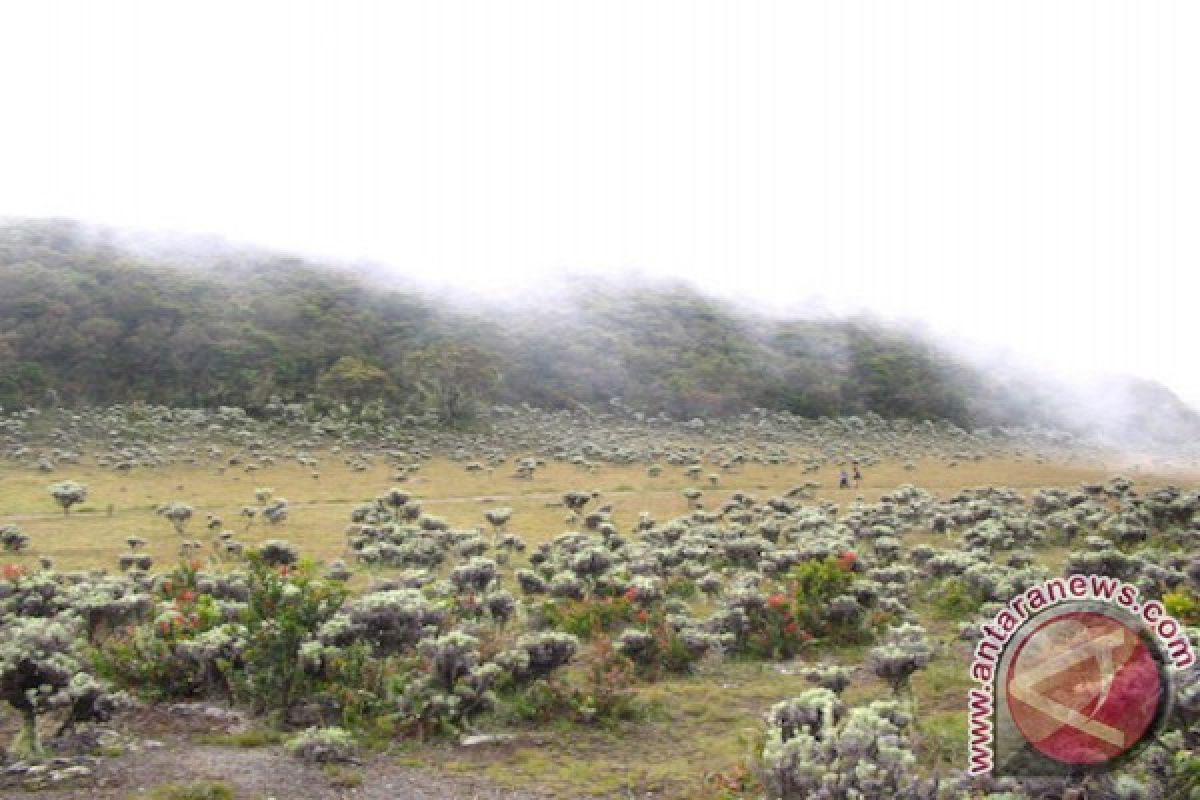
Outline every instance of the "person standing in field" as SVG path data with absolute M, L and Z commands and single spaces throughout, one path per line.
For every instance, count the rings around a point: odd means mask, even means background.
M 844 489 L 849 489 L 849 475 L 845 469 L 842 469 L 840 473 L 839 480 L 839 488 Z
M 859 467 L 858 462 L 853 462 L 853 474 L 854 486 L 857 490 L 859 487 L 863 477 L 861 471 Z

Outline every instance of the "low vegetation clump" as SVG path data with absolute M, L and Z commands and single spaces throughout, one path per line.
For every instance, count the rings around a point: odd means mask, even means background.
M 209 781 L 201 781 L 187 784 L 165 784 L 154 787 L 145 796 L 150 800 L 236 800 L 233 790 L 226 783 Z

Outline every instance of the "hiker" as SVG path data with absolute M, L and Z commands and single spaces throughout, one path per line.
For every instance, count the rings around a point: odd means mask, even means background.
M 846 470 L 842 469 L 840 473 L 840 479 L 839 488 L 844 489 L 850 488 L 849 483 L 849 476 Z
M 854 462 L 853 467 L 853 474 L 854 486 L 856 489 L 859 488 L 863 476 L 859 467 L 858 462 Z

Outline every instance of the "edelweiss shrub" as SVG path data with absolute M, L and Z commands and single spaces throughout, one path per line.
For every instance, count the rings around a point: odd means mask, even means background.
M 718 637 L 663 615 L 659 610 L 651 614 L 641 611 L 635 618 L 642 627 L 626 629 L 614 641 L 615 650 L 631 660 L 643 677 L 655 679 L 663 673 L 684 674 L 691 671 L 695 663 L 709 651 L 718 649 L 720 641 Z
M 0 548 L 7 552 L 20 552 L 27 549 L 31 541 L 29 536 L 21 531 L 19 527 L 15 525 L 5 525 L 0 527 Z
M 469 590 L 482 593 L 497 579 L 497 563 L 491 559 L 476 557 L 472 557 L 467 563 L 454 568 L 451 574 L 451 580 L 459 591 Z
M 344 729 L 335 727 L 331 728 L 309 728 L 288 741 L 285 746 L 289 753 L 302 760 L 311 763 L 322 764 L 353 761 L 357 748 L 352 734 Z
M 49 491 L 54 500 L 63 510 L 64 515 L 69 514 L 70 508 L 85 501 L 88 495 L 88 486 L 72 481 L 64 481 L 50 486 Z
M 70 699 L 66 692 L 74 676 L 82 672 L 83 666 L 78 658 L 76 620 L 65 614 L 53 619 L 6 617 L 0 627 L 0 697 L 19 713 L 22 719 L 22 728 L 11 748 L 13 755 L 19 758 L 38 756 L 43 752 L 37 729 L 37 717 L 43 712 L 68 703 Z
M 549 676 L 556 670 L 568 664 L 579 650 L 579 639 L 569 634 L 554 632 L 531 633 L 521 636 L 513 647 L 498 654 L 493 661 L 507 672 L 515 684 L 520 685 Z
M 422 641 L 418 647 L 424 659 L 420 673 L 406 685 L 398 704 L 407 724 L 413 727 L 422 735 L 457 731 L 475 715 L 494 706 L 495 698 L 491 688 L 503 672 L 503 668 L 495 663 L 481 664 L 477 639 L 460 631 L 452 631 L 442 636 Z
M 287 500 L 282 498 L 278 498 L 262 508 L 262 512 L 263 516 L 270 525 L 279 525 L 283 523 L 287 520 L 289 513 L 289 504 Z
M 269 539 L 262 544 L 258 550 L 258 555 L 265 564 L 274 567 L 289 567 L 297 563 L 299 559 L 299 554 L 297 548 L 289 542 L 277 539 Z
M 882 645 L 869 650 L 868 663 L 871 671 L 886 682 L 897 693 L 909 687 L 910 678 L 917 670 L 927 666 L 932 658 L 933 652 L 923 627 L 913 624 L 903 624 L 889 630 Z
M 183 535 L 187 524 L 193 516 L 194 511 L 192 507 L 179 502 L 173 502 L 159 508 L 157 512 L 171 523 L 177 534 Z
M 436 606 L 418 589 L 396 589 L 369 593 L 354 600 L 320 627 L 317 637 L 326 644 L 344 646 L 359 640 L 368 642 L 379 654 L 392 654 L 413 648 L 422 638 L 438 632 L 446 617 L 444 610 Z
M 900 800 L 932 800 L 936 795 L 936 783 L 918 777 L 909 729 L 912 718 L 898 712 L 894 704 L 877 703 L 845 710 L 835 694 L 825 689 L 811 689 L 795 700 L 779 704 L 772 709 L 772 720 L 763 754 L 764 773 L 767 795 L 774 800 L 841 800 L 845 798 L 896 798 Z
M 826 689 L 840 695 L 850 684 L 855 668 L 842 666 L 834 664 L 822 664 L 804 671 L 804 675 L 807 680 L 821 688 Z

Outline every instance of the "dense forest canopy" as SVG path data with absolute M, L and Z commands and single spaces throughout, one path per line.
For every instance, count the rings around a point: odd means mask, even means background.
M 373 277 L 365 271 L 201 239 L 151 241 L 61 220 L 0 222 L 0 406 L 145 402 L 189 406 L 239 405 L 253 411 L 277 397 L 282 402 L 399 412 L 435 411 L 449 423 L 465 422 L 480 403 L 526 403 L 545 408 L 605 407 L 614 396 L 640 412 L 692 416 L 730 414 L 761 407 L 814 416 L 875 412 L 885 417 L 942 418 L 963 425 L 1062 423 L 1044 388 L 994 377 L 914 334 L 864 318 L 777 319 L 732 306 L 681 284 L 626 285 L 589 281 L 565 287 L 554 302 L 470 309 Z M 1193 423 L 1195 418 L 1162 388 L 1141 386 L 1143 406 L 1168 405 L 1172 414 Z

